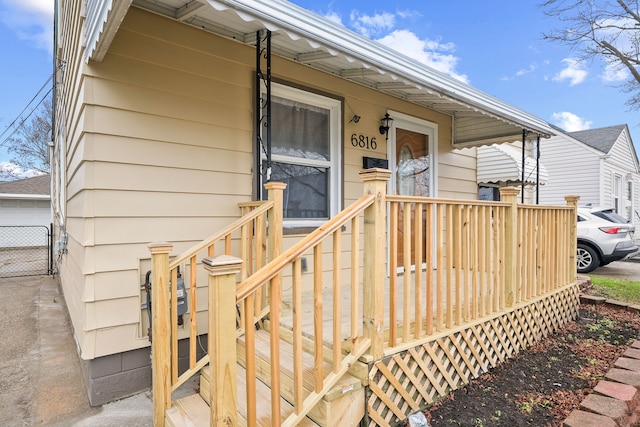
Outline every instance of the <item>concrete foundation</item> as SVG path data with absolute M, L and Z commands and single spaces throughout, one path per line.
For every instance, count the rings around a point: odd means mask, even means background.
M 82 368 L 90 404 L 96 406 L 131 396 L 151 388 L 151 360 L 150 347 L 144 348 L 97 358 L 92 360 L 82 361 Z M 181 340 L 178 345 L 179 361 L 179 373 L 183 372 L 188 368 L 189 360 L 189 340 Z M 198 358 L 203 356 L 206 350 L 208 336 L 204 335 L 199 338 L 197 345 Z

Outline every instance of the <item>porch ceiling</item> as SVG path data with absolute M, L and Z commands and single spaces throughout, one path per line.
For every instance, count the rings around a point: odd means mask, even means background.
M 515 141 L 522 138 L 523 129 L 534 135 L 549 137 L 555 133 L 548 123 L 505 102 L 426 66 L 387 47 L 351 31 L 338 24 L 283 0 L 133 0 L 133 5 L 211 32 L 232 38 L 248 44 L 255 44 L 257 31 L 266 28 L 272 31 L 272 53 L 293 60 L 437 111 L 450 115 L 454 118 L 454 146 L 463 147 Z

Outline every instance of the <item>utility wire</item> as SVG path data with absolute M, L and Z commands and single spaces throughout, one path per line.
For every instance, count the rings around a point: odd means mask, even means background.
M 14 120 L 5 129 L 0 136 L 1 139 L 20 119 L 20 124 L 14 130 L 9 137 L 3 140 L 0 146 L 4 145 L 6 142 L 16 131 L 31 115 L 36 108 L 42 103 L 44 98 L 50 93 L 51 93 L 52 89 L 50 89 L 40 102 L 34 107 L 26 118 L 22 119 L 23 114 L 40 94 L 53 78 L 56 72 L 53 72 L 29 102 Z
M 52 91 L 54 88 L 50 88 L 47 92 L 33 108 L 25 118 L 21 120 L 20 124 L 14 128 L 12 132 L 6 138 L 0 142 L 0 147 L 4 146 L 10 139 L 24 124 L 29 118 L 37 109 Z M 6 133 L 6 129 L 0 136 L 1 137 Z M 12 124 L 16 122 L 17 118 Z

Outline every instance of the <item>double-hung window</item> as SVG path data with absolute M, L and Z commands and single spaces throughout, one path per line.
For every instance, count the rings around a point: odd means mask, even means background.
M 273 84 L 271 100 L 271 181 L 279 181 L 288 184 L 284 194 L 284 218 L 286 227 L 318 226 L 338 212 L 341 198 L 340 189 L 340 149 L 341 101 L 278 84 Z M 266 155 L 262 152 L 261 161 L 266 162 Z

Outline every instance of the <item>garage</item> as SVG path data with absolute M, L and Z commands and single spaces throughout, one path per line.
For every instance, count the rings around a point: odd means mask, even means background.
M 32 275 L 51 274 L 51 228 L 50 179 L 49 174 L 25 179 L 0 183 L 0 277 L 14 277 Z

